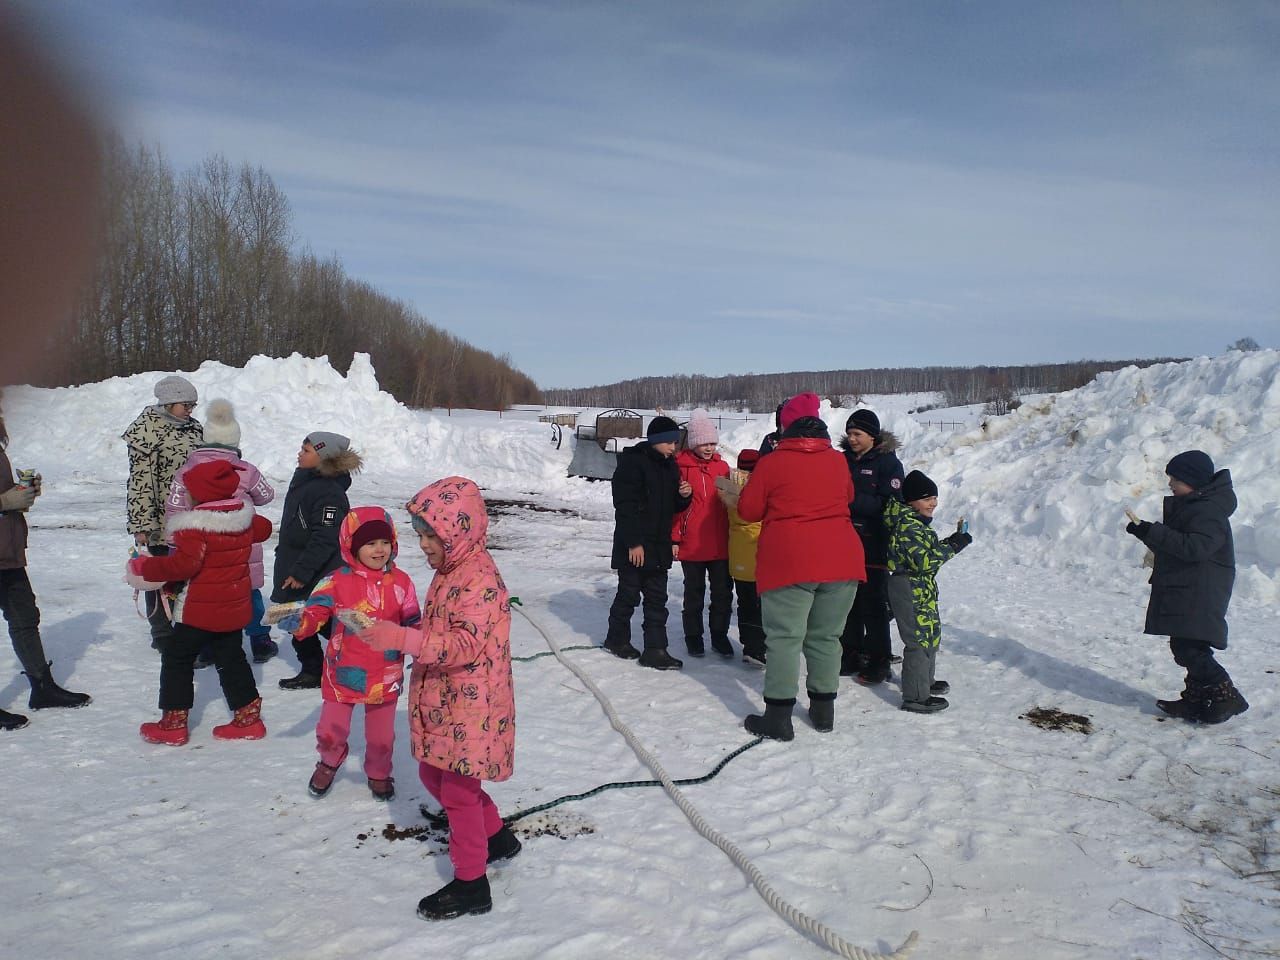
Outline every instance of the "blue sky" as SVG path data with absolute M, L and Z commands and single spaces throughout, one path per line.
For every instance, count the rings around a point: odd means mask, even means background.
M 1243 335 L 1280 347 L 1280 4 L 1269 2 L 882 2 L 779 0 L 644 2 L 517 0 L 311 2 L 22 0 L 20 6 L 95 94 L 104 118 L 129 138 L 159 144 L 180 170 L 215 152 L 265 168 L 291 199 L 298 244 L 340 257 L 348 273 L 412 304 L 432 322 L 512 360 L 544 386 L 576 386 L 646 375 L 1215 354 Z

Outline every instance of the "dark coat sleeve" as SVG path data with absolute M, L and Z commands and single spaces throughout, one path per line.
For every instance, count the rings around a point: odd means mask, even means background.
M 1211 558 L 1227 541 L 1230 532 L 1226 520 L 1207 512 L 1189 519 L 1186 530 L 1177 530 L 1163 523 L 1152 523 L 1142 539 L 1153 551 L 1167 553 L 1183 561 L 1195 563 Z
M 309 532 L 306 544 L 294 563 L 289 575 L 304 584 L 313 584 L 330 569 L 331 562 L 339 550 L 338 537 L 341 523 L 349 510 L 349 502 L 345 492 L 333 483 L 317 484 L 300 506 Z
M 615 512 L 615 534 L 618 544 L 627 550 L 644 544 L 644 517 L 647 498 L 642 467 L 636 456 L 620 456 L 612 480 L 612 493 Z

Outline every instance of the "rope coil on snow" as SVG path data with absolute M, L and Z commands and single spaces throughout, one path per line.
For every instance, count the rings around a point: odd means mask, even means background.
M 759 869 L 745 855 L 737 845 L 710 826 L 686 798 L 654 757 L 639 741 L 617 714 L 608 698 L 578 666 L 563 656 L 562 649 L 544 629 L 517 604 L 512 606 L 541 635 L 556 658 L 580 680 L 600 703 L 615 730 L 619 732 L 637 755 L 653 772 L 671 798 L 701 835 L 721 849 L 746 876 L 771 909 L 797 929 L 822 943 L 836 954 L 849 960 L 872 960 L 878 958 L 905 960 L 915 948 L 919 938 L 917 931 L 912 931 L 898 950 L 890 954 L 869 951 L 848 942 L 827 926 L 805 914 L 783 899 L 772 887 Z

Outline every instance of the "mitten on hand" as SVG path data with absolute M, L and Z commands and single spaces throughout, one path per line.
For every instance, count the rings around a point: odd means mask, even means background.
M 26 512 L 33 505 L 36 493 L 32 487 L 22 486 L 14 486 L 0 494 L 0 512 Z
M 1126 532 L 1144 541 L 1152 526 L 1151 522 L 1143 521 L 1132 521 L 1126 525 Z
M 948 542 L 957 554 L 974 541 L 972 535 L 966 532 L 957 532 L 948 537 L 946 542 Z

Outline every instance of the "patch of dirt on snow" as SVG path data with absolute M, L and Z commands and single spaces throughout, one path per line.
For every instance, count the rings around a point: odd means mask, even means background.
M 523 512 L 554 514 L 569 516 L 582 516 L 575 511 L 567 508 L 553 507 L 530 501 L 494 498 L 486 501 L 487 511 L 491 518 L 495 518 L 505 515 L 519 515 Z
M 1076 714 L 1067 713 L 1056 708 L 1047 708 L 1035 707 L 1020 717 L 1026 719 L 1033 725 L 1047 730 L 1073 730 L 1086 735 L 1090 734 L 1093 730 L 1091 721 L 1088 717 Z

